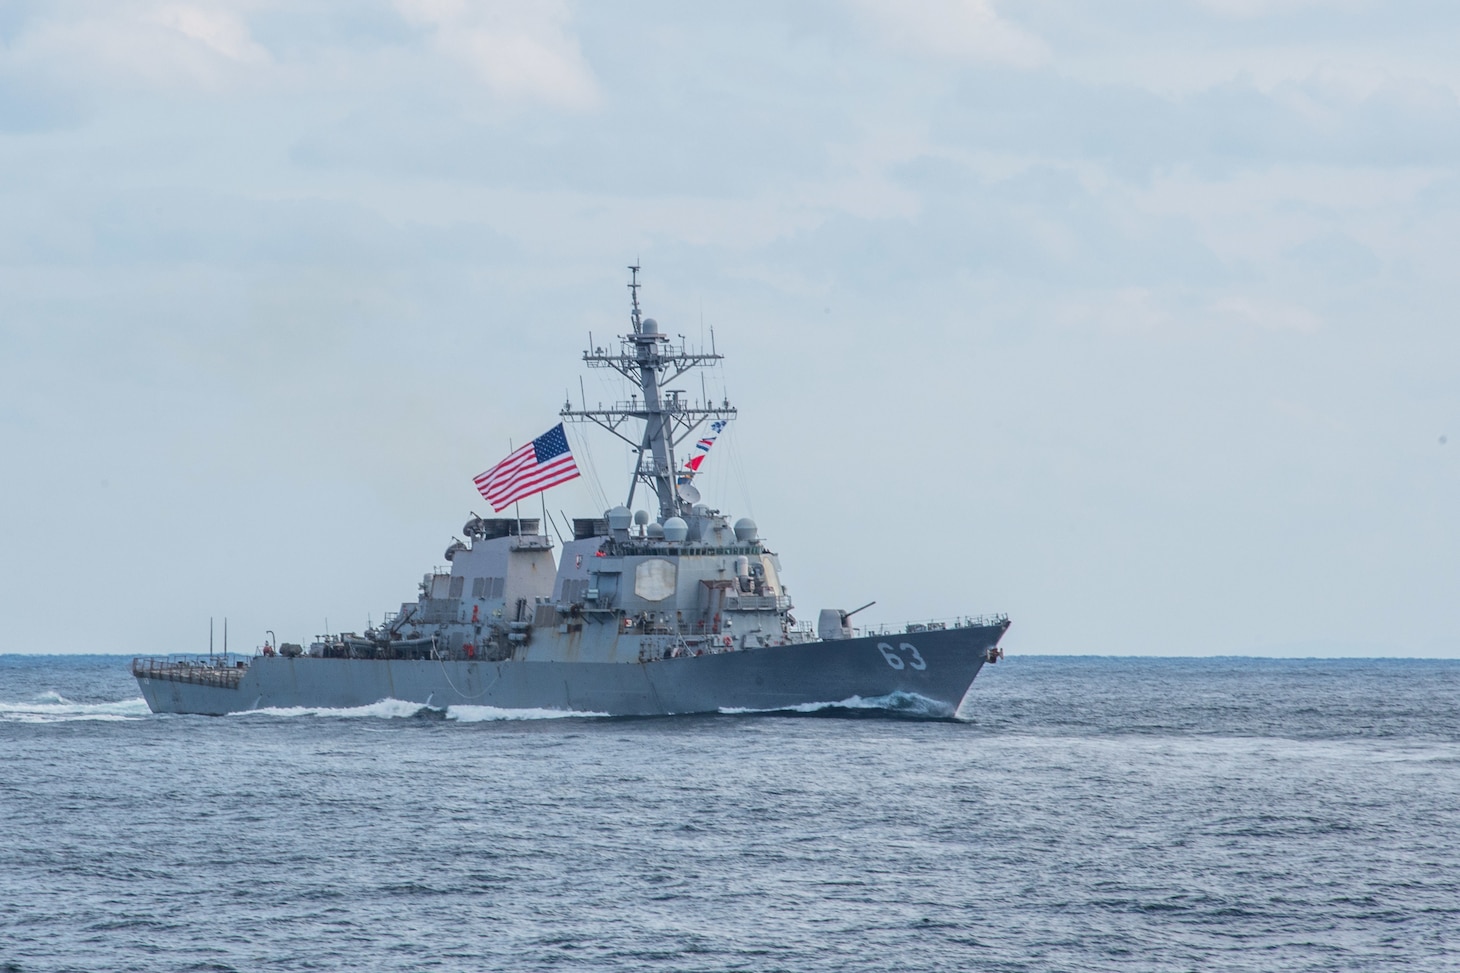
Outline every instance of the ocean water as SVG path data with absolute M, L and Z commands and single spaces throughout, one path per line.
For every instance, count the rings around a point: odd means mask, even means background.
M 119 657 L 0 657 L 0 971 L 587 970 L 1460 971 L 1460 662 L 1012 658 L 983 672 L 957 721 L 837 706 L 809 713 L 623 720 L 470 709 L 440 715 L 395 702 L 348 712 L 288 711 L 217 718 L 150 715 Z

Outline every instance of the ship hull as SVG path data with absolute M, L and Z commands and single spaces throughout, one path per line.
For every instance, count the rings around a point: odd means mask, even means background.
M 219 715 L 273 708 L 344 709 L 395 699 L 435 708 L 478 706 L 509 710 L 548 710 L 617 716 L 649 716 L 729 711 L 779 710 L 814 704 L 908 696 L 926 700 L 929 715 L 953 715 L 1006 627 L 994 625 L 806 643 L 638 663 L 613 662 L 388 660 L 258 657 L 230 685 L 171 678 L 156 669 L 136 672 L 142 693 L 153 712 Z

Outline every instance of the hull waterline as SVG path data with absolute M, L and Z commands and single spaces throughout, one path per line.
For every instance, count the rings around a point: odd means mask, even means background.
M 923 698 L 950 715 L 956 710 L 1005 628 L 989 626 L 894 636 L 870 636 L 637 663 L 337 659 L 257 657 L 243 670 L 223 670 L 231 678 L 210 680 L 193 671 L 179 677 L 157 669 L 136 674 L 144 697 L 154 712 L 218 715 L 262 709 L 349 709 L 393 698 L 434 708 L 482 706 L 506 710 L 548 710 L 618 716 L 651 716 L 741 710 L 769 710 L 905 694 Z

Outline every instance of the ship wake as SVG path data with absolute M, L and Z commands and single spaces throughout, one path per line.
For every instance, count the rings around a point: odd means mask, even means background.
M 449 707 L 446 713 L 448 719 L 463 722 L 477 722 L 507 720 L 530 720 L 576 718 L 603 718 L 611 715 L 607 713 L 534 708 L 530 709 L 505 709 L 488 706 L 458 705 Z
M 913 693 L 898 691 L 886 695 L 870 697 L 854 696 L 835 702 L 815 702 L 763 709 L 722 707 L 719 712 L 727 715 L 762 714 L 848 718 L 897 718 L 923 720 L 947 720 L 956 718 L 956 707 Z
M 537 708 L 510 709 L 476 705 L 455 705 L 442 708 L 405 700 L 387 699 L 356 707 L 265 707 L 228 714 L 234 716 L 261 716 L 291 718 L 303 717 L 353 719 L 408 719 L 447 720 L 464 723 L 496 721 L 601 717 L 609 714 Z
M 121 721 L 141 719 L 149 715 L 148 706 L 142 697 L 126 700 L 91 703 L 74 702 L 51 690 L 41 694 L 27 702 L 0 702 L 0 722 L 43 723 L 81 721 Z

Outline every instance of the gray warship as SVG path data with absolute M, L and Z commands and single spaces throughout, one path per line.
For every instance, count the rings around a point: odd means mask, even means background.
M 253 654 L 133 659 L 132 672 L 153 712 L 221 715 L 263 708 L 350 709 L 394 699 L 441 711 L 464 707 L 624 716 L 770 711 L 844 705 L 953 717 L 983 665 L 1001 659 L 1000 641 L 1011 623 L 1002 613 L 863 630 L 852 625 L 858 610 L 822 609 L 814 626 L 796 621 L 779 560 L 750 518 L 735 519 L 703 502 L 694 480 L 698 462 L 677 466 L 676 452 L 706 423 L 725 423 L 737 414 L 729 402 L 690 401 L 670 384 L 724 356 L 674 341 L 640 310 L 638 267 L 630 267 L 630 330 L 615 348 L 592 347 L 582 355 L 586 367 L 614 369 L 635 390 L 629 401 L 592 409 L 565 403 L 560 420 L 594 425 L 626 442 L 638 456 L 625 503 L 597 517 L 572 519 L 572 538 L 553 543 L 539 518 L 473 516 L 444 554 L 450 565 L 424 575 L 417 597 L 363 632 L 320 636 L 311 644 L 267 644 Z M 641 487 L 649 509 L 632 510 Z M 562 437 L 562 426 L 534 443 Z

